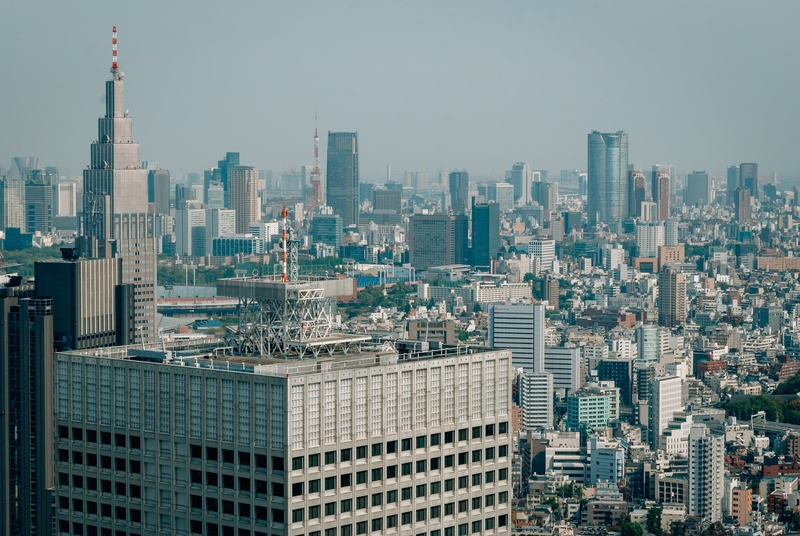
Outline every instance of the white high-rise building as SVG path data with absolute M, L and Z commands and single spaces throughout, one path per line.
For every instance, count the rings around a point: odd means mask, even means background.
M 619 269 L 620 265 L 624 263 L 625 250 L 622 248 L 621 244 L 607 244 L 603 246 L 603 268 L 607 271 L 611 271 Z
M 722 520 L 722 506 L 724 490 L 724 475 L 725 471 L 724 462 L 725 447 L 723 435 L 714 435 L 708 427 L 702 424 L 693 424 L 689 434 L 689 455 L 688 476 L 689 480 L 688 501 L 688 515 L 701 517 L 712 523 Z
M 544 353 L 544 370 L 553 375 L 553 388 L 560 392 L 560 396 L 565 396 L 578 390 L 581 385 L 581 375 L 580 371 L 581 357 L 581 353 L 579 348 L 545 348 Z
M 665 241 L 664 245 L 669 246 L 677 246 L 679 243 L 679 237 L 678 224 L 677 220 L 672 219 L 668 219 L 665 223 Z
M 531 240 L 528 246 L 531 257 L 539 260 L 541 270 L 548 271 L 553 271 L 553 263 L 556 259 L 555 250 L 555 240 Z
M 590 469 L 586 486 L 594 486 L 599 482 L 607 482 L 613 484 L 617 484 L 625 477 L 625 449 L 618 440 L 606 440 L 593 435 L 590 439 L 588 452 Z
M 205 213 L 206 229 L 206 244 L 207 254 L 211 254 L 211 246 L 213 243 L 213 239 L 223 236 L 235 234 L 236 224 L 236 219 L 235 210 L 229 209 L 216 209 L 206 209 Z
M 650 444 L 653 451 L 658 448 L 660 435 L 667 428 L 677 412 L 683 411 L 682 398 L 682 382 L 680 377 L 659 377 L 651 379 L 650 384 L 648 420 L 648 429 L 650 436 Z
M 506 182 L 512 185 L 514 190 L 514 201 L 517 206 L 524 206 L 531 203 L 533 177 L 530 167 L 527 163 L 515 163 L 511 170 L 506 173 Z
M 637 361 L 643 363 L 655 363 L 659 361 L 660 352 L 659 343 L 659 327 L 655 324 L 643 324 L 636 327 L 636 340 L 638 352 L 638 356 Z
M 635 229 L 635 235 L 637 252 L 637 256 L 645 258 L 650 257 L 657 257 L 658 253 L 658 247 L 664 245 L 664 222 L 637 222 Z
M 176 252 L 179 255 L 192 256 L 202 256 L 206 255 L 206 209 L 180 209 L 175 211 L 175 220 Z
M 73 217 L 77 216 L 77 201 L 76 196 L 77 184 L 73 182 L 61 182 L 54 186 L 55 191 L 53 213 L 54 216 L 63 217 Z
M 489 325 L 488 332 L 490 348 L 512 348 L 513 364 L 516 369 L 521 369 L 527 372 L 543 372 L 545 368 L 545 360 L 544 331 L 546 319 L 543 304 L 534 304 L 532 305 L 493 305 L 489 311 Z
M 548 429 L 553 427 L 554 400 L 553 381 L 553 375 L 547 372 L 531 372 L 521 374 L 520 385 L 520 399 L 522 414 L 522 427 L 527 430 L 540 427 Z

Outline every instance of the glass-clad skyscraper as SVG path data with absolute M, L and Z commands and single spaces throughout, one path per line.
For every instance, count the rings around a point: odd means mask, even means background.
M 327 203 L 342 220 L 342 224 L 346 227 L 357 223 L 359 210 L 359 175 L 357 133 L 353 132 L 328 132 L 327 167 Z
M 627 217 L 628 197 L 627 178 L 628 156 L 628 136 L 623 130 L 615 133 L 601 133 L 593 130 L 588 136 L 588 217 L 590 225 L 602 222 L 607 223 L 620 220 Z

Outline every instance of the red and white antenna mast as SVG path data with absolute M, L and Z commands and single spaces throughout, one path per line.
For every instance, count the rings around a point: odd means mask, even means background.
M 117 46 L 117 31 L 116 26 L 112 26 L 112 61 L 111 72 L 114 76 L 114 80 L 118 80 L 122 78 L 122 73 L 118 69 Z
M 118 69 L 117 54 L 117 30 L 115 25 L 112 29 L 112 70 L 116 71 Z

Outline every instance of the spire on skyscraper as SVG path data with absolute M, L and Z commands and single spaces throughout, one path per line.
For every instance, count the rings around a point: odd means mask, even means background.
M 125 74 L 118 69 L 117 48 L 117 31 L 116 26 L 112 26 L 112 61 L 111 72 L 113 76 L 114 80 L 121 80 Z

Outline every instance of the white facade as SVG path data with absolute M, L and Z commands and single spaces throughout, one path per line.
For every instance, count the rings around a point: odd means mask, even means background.
M 526 372 L 540 372 L 545 370 L 544 363 L 544 329 L 545 321 L 544 306 L 540 304 L 532 305 L 493 305 L 489 311 L 489 325 L 488 330 L 489 344 L 490 348 L 511 348 L 514 369 L 522 369 Z
M 71 458 L 55 461 L 55 473 L 95 479 L 102 475 L 113 489 L 125 489 L 114 501 L 116 519 L 125 519 L 125 528 L 143 534 L 209 534 L 208 525 L 222 524 L 234 531 L 289 536 L 335 530 L 337 535 L 445 533 L 450 529 L 471 531 L 475 526 L 505 535 L 509 533 L 511 490 L 511 381 L 513 372 L 508 351 L 455 352 L 404 359 L 398 354 L 357 353 L 315 363 L 313 358 L 299 367 L 297 360 L 260 365 L 251 360 L 225 362 L 207 359 L 156 361 L 160 348 L 151 350 L 147 361 L 130 357 L 142 349 L 107 347 L 100 357 L 93 351 L 59 353 L 53 364 L 55 425 L 57 450 L 99 449 L 111 456 L 114 470 L 73 463 Z M 96 499 L 97 491 L 73 486 L 69 478 L 57 478 L 53 492 L 56 505 Z M 67 508 L 55 508 L 56 524 L 84 524 L 87 513 Z M 74 429 L 79 429 L 88 446 L 72 442 Z M 90 519 L 103 527 L 114 527 L 113 518 Z M 229 500 L 234 513 L 224 511 Z
M 693 423 L 693 419 L 691 413 L 677 412 L 673 419 L 659 437 L 658 449 L 672 455 L 688 456 L 688 439 Z
M 648 428 L 651 440 L 651 449 L 657 449 L 660 435 L 667 428 L 677 412 L 683 411 L 682 398 L 682 380 L 678 377 L 661 377 L 650 380 L 650 391 Z
M 218 209 L 206 209 L 206 235 L 207 253 L 211 253 L 210 248 L 214 238 L 235 234 L 235 210 L 229 209 Z
M 191 256 L 201 256 L 206 254 L 206 211 L 203 209 L 182 209 L 176 210 L 175 223 L 176 245 L 176 253 L 180 255 Z
M 553 415 L 554 411 L 553 400 L 553 375 L 547 372 L 522 373 L 520 384 L 520 400 L 522 407 L 522 427 L 526 430 L 541 427 L 548 429 L 553 428 Z
M 663 222 L 637 222 L 635 229 L 635 234 L 637 253 L 637 257 L 657 257 L 659 246 L 665 245 L 664 236 L 664 226 Z
M 589 473 L 587 476 L 587 486 L 594 486 L 599 482 L 607 482 L 613 484 L 618 484 L 625 474 L 625 450 L 619 441 L 601 439 L 596 436 L 592 436 L 590 440 L 589 449 Z
M 553 271 L 553 262 L 556 258 L 555 251 L 555 240 L 533 240 L 528 243 L 529 253 L 532 258 L 539 259 L 541 270 L 548 271 Z
M 55 207 L 53 207 L 54 216 L 63 217 L 72 217 L 77 216 L 76 193 L 77 184 L 73 182 L 62 182 L 55 186 L 56 192 L 55 199 Z
M 724 490 L 724 436 L 712 434 L 710 429 L 702 424 L 694 424 L 691 429 L 689 437 L 689 457 L 688 476 L 689 480 L 688 507 L 689 516 L 699 516 L 712 523 L 722 520 L 722 506 Z
M 565 396 L 576 391 L 580 388 L 581 381 L 580 372 L 580 365 L 581 357 L 579 348 L 545 348 L 544 353 L 544 370 L 553 375 L 553 389 L 560 392 L 561 396 Z

